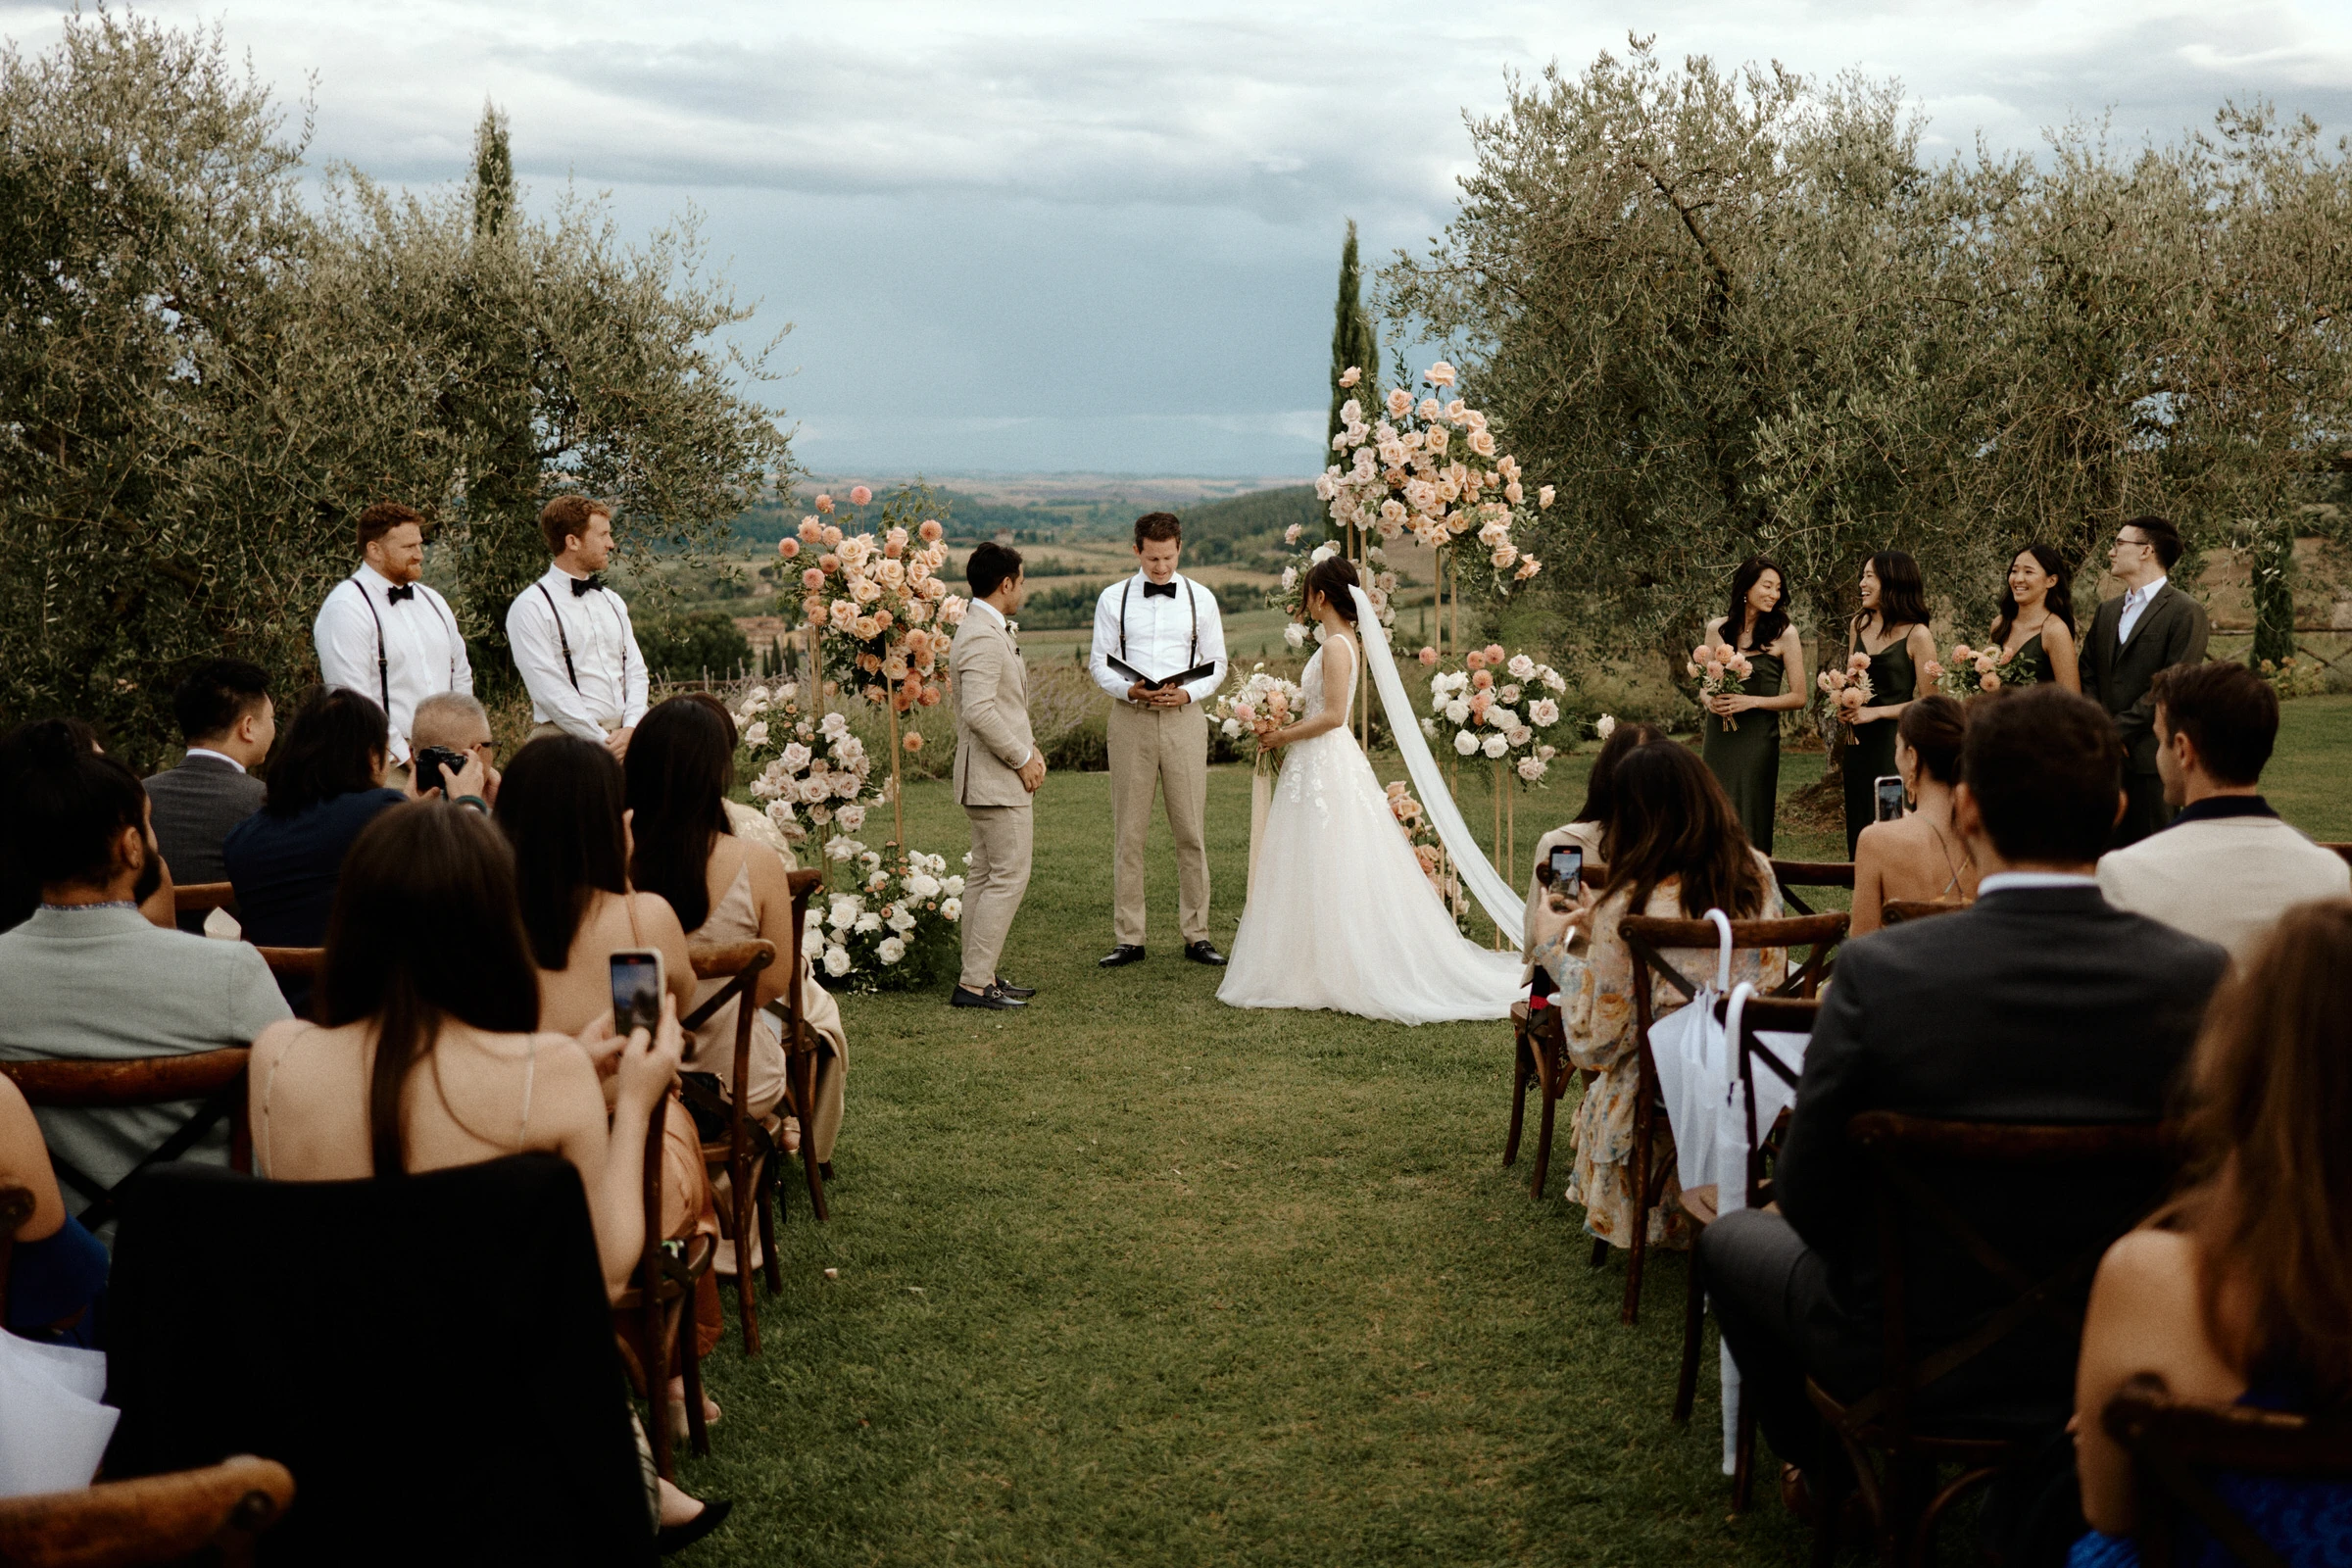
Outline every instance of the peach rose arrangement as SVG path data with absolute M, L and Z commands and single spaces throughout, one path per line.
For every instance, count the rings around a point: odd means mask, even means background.
M 825 713 L 820 720 L 803 709 L 801 685 L 788 681 L 773 688 L 754 685 L 734 710 L 742 747 L 758 771 L 750 775 L 749 792 L 786 842 L 797 846 L 810 840 L 812 827 L 826 837 L 860 830 L 869 805 L 864 796 L 874 761 L 840 710 Z
M 1539 785 L 1559 750 L 1546 740 L 1564 716 L 1557 699 L 1567 683 L 1558 671 L 1525 654 L 1508 654 L 1498 645 L 1467 651 L 1459 670 L 1439 670 L 1430 679 L 1430 712 L 1421 725 L 1433 744 L 1450 744 L 1458 757 L 1507 762 L 1523 785 Z M 1435 649 L 1424 648 L 1418 657 L 1425 667 L 1440 663 Z
M 1829 721 L 1851 727 L 1854 722 L 1853 714 L 1875 695 L 1875 688 L 1867 671 L 1870 663 L 1869 656 L 1857 650 L 1851 654 L 1844 668 L 1824 668 L 1817 677 L 1816 685 L 1829 699 Z
M 925 496 L 907 491 L 881 504 L 877 531 L 859 531 L 861 511 L 873 503 L 872 490 L 859 484 L 847 493 L 853 511 L 843 509 L 829 493 L 815 497 L 816 510 L 776 547 L 782 563 L 799 562 L 803 619 L 823 637 L 828 668 L 839 671 L 845 688 L 904 713 L 914 708 L 936 706 L 945 696 L 943 669 L 950 641 L 967 604 L 939 574 L 950 560 L 940 521 L 914 515 Z
M 1513 456 L 1501 451 L 1487 416 L 1451 394 L 1458 373 L 1443 360 L 1431 366 L 1422 378 L 1426 389 L 1418 399 L 1407 387 L 1393 387 L 1369 414 L 1357 397 L 1347 400 L 1340 409 L 1344 426 L 1330 441 L 1337 458 L 1315 483 L 1335 526 L 1356 528 L 1386 545 L 1407 533 L 1434 550 L 1474 542 L 1489 562 L 1498 596 L 1538 574 L 1541 561 L 1518 548 L 1513 530 L 1531 519 L 1525 476 Z M 1342 387 L 1353 387 L 1364 378 L 1361 367 L 1344 372 Z M 1537 508 L 1549 507 L 1553 491 L 1545 486 L 1537 491 Z
M 1748 658 L 1727 643 L 1718 642 L 1712 645 L 1702 644 L 1694 649 L 1686 669 L 1698 683 L 1698 693 L 1702 706 L 1708 698 L 1718 695 L 1743 695 L 1745 678 L 1752 674 L 1752 664 Z M 1718 715 L 1718 720 L 1726 730 L 1738 730 L 1736 715 Z
M 1453 874 L 1439 836 L 1420 802 L 1412 794 L 1407 780 L 1398 780 L 1385 785 L 1387 804 L 1431 887 L 1450 910 L 1460 904 L 1459 877 Z
M 2032 684 L 2036 680 L 2030 663 L 2017 660 L 2013 654 L 1994 647 L 1975 648 L 1963 643 L 1953 646 L 1948 663 L 1934 660 L 1925 661 L 1920 670 L 1923 680 L 1939 688 L 1962 702 L 1982 694 L 1995 692 L 2005 686 Z
M 1228 739 L 1238 739 L 1247 732 L 1260 739 L 1257 769 L 1264 772 L 1280 749 L 1264 747 L 1264 736 L 1303 715 L 1303 695 L 1298 685 L 1267 672 L 1262 662 L 1246 674 L 1237 674 L 1231 688 L 1215 697 L 1209 710 L 1209 718 Z

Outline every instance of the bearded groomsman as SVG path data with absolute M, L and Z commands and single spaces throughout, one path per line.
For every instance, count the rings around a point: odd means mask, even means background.
M 2083 694 L 2099 702 L 2116 720 L 2127 750 L 2125 780 L 2126 809 L 2108 849 L 2119 849 L 2146 838 L 2169 825 L 2173 817 L 2158 765 L 2155 678 L 2164 668 L 2204 662 L 2209 629 L 2206 612 L 2195 599 L 2169 584 L 2169 570 L 2183 552 L 2178 528 L 2160 516 L 2138 516 L 2122 523 L 2110 549 L 2109 571 L 2128 591 L 2099 605 L 2080 658 Z
M 506 617 L 511 650 L 533 703 L 534 737 L 562 733 L 604 744 L 617 760 L 625 757 L 630 737 L 648 708 L 648 674 L 625 604 L 601 576 L 613 548 L 610 506 L 594 498 L 575 494 L 557 497 L 544 508 L 539 524 L 553 560 L 548 572 L 516 596 Z
M 1179 879 L 1179 925 L 1188 959 L 1213 966 L 1227 962 L 1209 939 L 1210 881 L 1203 835 L 1208 731 L 1202 705 L 1216 694 L 1227 660 L 1217 601 L 1211 591 L 1177 572 L 1182 534 L 1178 517 L 1152 512 L 1135 522 L 1136 574 L 1109 584 L 1099 598 L 1090 662 L 1094 679 L 1113 698 L 1107 736 L 1114 831 L 1114 949 L 1099 962 L 1109 969 L 1146 957 L 1145 849 L 1155 792 L 1163 797 L 1176 854 Z
M 377 703 L 387 714 L 391 762 L 406 771 L 412 755 L 409 733 L 417 703 L 444 693 L 472 694 L 473 682 L 466 647 L 445 599 L 421 581 L 423 516 L 399 503 L 381 502 L 366 508 L 356 521 L 363 564 L 326 596 L 315 621 L 314 636 L 322 680 L 327 686 L 355 691 Z

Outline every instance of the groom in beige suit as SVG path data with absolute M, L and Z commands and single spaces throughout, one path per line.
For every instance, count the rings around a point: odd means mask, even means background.
M 1025 668 L 1010 630 L 1009 617 L 1018 612 L 1025 585 L 1019 553 L 995 543 L 983 543 L 973 550 L 965 568 L 971 599 L 951 648 L 956 744 L 953 780 L 956 795 L 970 820 L 972 846 L 963 899 L 961 977 L 950 1003 L 956 1006 L 1007 1009 L 1024 1006 L 1035 991 L 1005 982 L 996 966 L 1029 880 L 1033 840 L 1032 798 L 1045 777 L 1046 763 L 1035 746 L 1027 711 Z

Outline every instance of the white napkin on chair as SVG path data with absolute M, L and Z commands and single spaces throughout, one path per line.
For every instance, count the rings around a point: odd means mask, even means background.
M 82 1489 L 92 1482 L 121 1412 L 100 1402 L 106 1380 L 106 1360 L 103 1352 L 34 1343 L 0 1331 L 0 1497 Z

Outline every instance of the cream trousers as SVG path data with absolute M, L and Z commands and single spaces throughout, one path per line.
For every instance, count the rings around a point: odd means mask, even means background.
M 1015 807 L 964 807 L 970 825 L 972 850 L 962 897 L 961 934 L 962 952 L 961 985 L 982 991 L 994 982 L 1009 928 L 1021 903 L 1030 875 L 1033 842 L 1033 807 L 1026 805 Z
M 1146 945 L 1146 887 L 1145 853 L 1155 792 L 1163 798 L 1177 860 L 1179 929 L 1186 945 L 1209 940 L 1210 882 L 1203 834 L 1208 741 L 1206 717 L 1199 703 L 1163 710 L 1114 700 L 1110 710 L 1107 733 L 1114 832 L 1114 942 L 1125 947 Z

